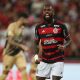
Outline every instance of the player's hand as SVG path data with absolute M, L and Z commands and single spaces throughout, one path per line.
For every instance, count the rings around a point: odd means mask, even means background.
M 40 63 L 40 61 L 38 56 L 37 53 L 34 57 L 35 63 L 38 64 Z
M 64 50 L 64 46 L 62 45 L 57 45 L 59 50 Z

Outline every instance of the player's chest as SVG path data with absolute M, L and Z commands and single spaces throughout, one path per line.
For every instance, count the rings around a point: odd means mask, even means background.
M 38 29 L 39 35 L 43 35 L 52 34 L 57 34 L 55 35 L 62 33 L 62 29 L 60 25 L 44 25 L 44 28 L 43 26 Z
M 20 28 L 16 29 L 15 30 L 15 36 L 18 37 L 22 35 L 23 34 L 23 30 Z

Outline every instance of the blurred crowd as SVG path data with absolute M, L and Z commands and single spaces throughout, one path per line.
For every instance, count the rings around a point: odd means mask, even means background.
M 64 22 L 68 29 L 72 40 L 72 44 L 65 50 L 65 54 L 66 58 L 71 59 L 75 58 L 78 59 L 79 59 L 80 55 L 80 37 L 79 39 L 80 33 L 80 1 L 78 0 L 0 0 L 0 55 L 1 55 L 2 54 L 5 43 L 6 30 L 9 24 L 9 23 L 13 22 L 19 13 L 26 13 L 27 15 L 28 24 L 27 25 L 25 31 L 24 31 L 26 35 L 26 38 L 27 42 L 26 42 L 30 47 L 30 45 L 32 46 L 33 39 L 34 37 L 34 33 L 35 25 L 43 19 L 41 17 L 42 13 L 42 9 L 44 5 L 46 2 L 52 5 L 55 11 L 55 16 L 53 17 Z M 29 55 L 31 56 L 33 52 L 33 46 L 32 48 Z M 27 52 L 26 51 L 26 56 L 28 56 Z M 2 57 L 0 56 L 0 60 Z

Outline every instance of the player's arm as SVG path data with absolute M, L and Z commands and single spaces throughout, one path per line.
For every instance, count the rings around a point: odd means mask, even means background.
M 12 37 L 9 36 L 8 39 L 8 43 L 15 46 L 20 48 L 26 51 L 30 50 L 29 49 L 28 47 L 20 43 L 15 42 Z
M 71 40 L 70 35 L 66 26 L 64 24 L 63 26 L 63 32 L 64 40 L 64 44 L 63 45 L 59 45 L 59 48 L 63 49 L 67 47 L 71 44 Z
M 34 47 L 34 54 L 35 54 L 34 58 L 36 63 L 38 63 L 39 57 L 38 59 L 39 47 L 40 37 L 38 32 L 38 28 L 36 26 L 35 30 L 35 34 Z
M 8 30 L 7 35 L 8 35 L 7 39 L 9 44 L 12 45 L 22 48 L 24 50 L 28 50 L 28 47 L 27 47 L 22 44 L 18 43 L 14 41 L 15 36 L 14 29 L 13 27 L 15 26 L 11 25 L 8 27 Z
M 64 35 L 64 48 L 68 47 L 71 43 L 71 40 L 70 35 L 66 26 L 64 25 L 63 33 Z

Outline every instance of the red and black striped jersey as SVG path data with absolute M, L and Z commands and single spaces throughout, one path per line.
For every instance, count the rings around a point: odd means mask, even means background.
M 68 32 L 66 26 L 62 23 L 58 21 L 55 20 L 55 21 L 50 24 L 44 22 L 36 26 L 35 31 L 35 35 L 36 39 L 34 40 L 36 40 L 36 44 L 38 45 L 40 40 L 41 40 L 42 50 L 42 58 L 41 56 L 42 60 L 43 61 L 47 63 L 52 63 L 60 61 L 63 61 L 64 59 L 64 51 L 60 50 L 59 50 L 57 45 L 63 45 L 64 44 L 64 40 L 68 37 Z

